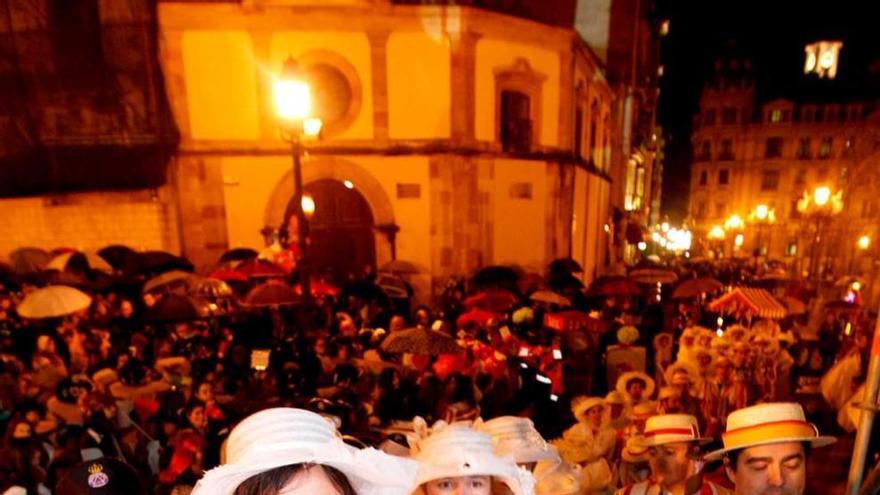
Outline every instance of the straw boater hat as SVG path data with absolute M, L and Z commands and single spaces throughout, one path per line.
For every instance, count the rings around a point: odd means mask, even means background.
M 620 392 L 615 390 L 610 392 L 606 395 L 604 400 L 606 405 L 625 405 L 626 402 L 624 394 Z
M 535 428 L 533 422 L 527 418 L 511 416 L 501 416 L 485 422 L 478 420 L 474 425 L 474 429 L 490 435 L 495 449 L 495 453 L 504 457 L 512 457 L 517 463 L 524 464 L 545 460 L 562 462 L 558 452 L 550 446 Z
M 631 419 L 638 420 L 646 420 L 657 413 L 656 403 L 652 402 L 644 402 L 638 404 L 634 406 L 630 414 Z
M 649 447 L 654 446 L 686 442 L 698 442 L 702 444 L 712 442 L 711 438 L 707 439 L 700 436 L 699 427 L 695 416 L 684 414 L 667 414 L 661 415 L 653 416 L 647 420 L 644 434 L 645 440 L 645 445 Z
M 628 463 L 635 464 L 646 462 L 649 460 L 649 449 L 645 438 L 641 435 L 633 435 L 627 439 L 624 448 L 622 449 L 621 456 L 622 460 Z
M 814 447 L 822 447 L 834 443 L 836 439 L 830 436 L 820 436 L 817 428 L 806 420 L 802 406 L 796 403 L 765 403 L 737 410 L 728 415 L 726 430 L 722 435 L 723 448 L 705 455 L 707 461 L 718 460 L 729 452 L 764 445 L 793 442 L 808 442 Z
M 526 470 L 517 466 L 514 459 L 510 457 L 500 457 L 495 453 L 491 438 L 488 434 L 480 432 L 461 424 L 434 426 L 433 431 L 429 436 L 419 442 L 418 451 L 414 457 L 419 463 L 415 486 L 419 487 L 418 492 L 425 483 L 440 479 L 473 476 L 490 476 L 504 483 L 514 495 L 534 495 L 535 478 Z
M 580 396 L 573 399 L 571 405 L 571 409 L 574 416 L 578 420 L 588 411 L 596 406 L 600 406 L 604 407 L 604 399 L 600 397 L 594 397 Z
M 697 385 L 700 379 L 699 373 L 693 364 L 688 362 L 678 361 L 668 367 L 665 372 L 665 378 L 668 384 L 673 385 L 689 384 L 692 386 Z
M 205 473 L 192 492 L 193 495 L 231 495 L 241 483 L 253 476 L 279 467 L 302 463 L 316 464 L 330 466 L 342 472 L 359 495 L 409 495 L 415 482 L 416 464 L 412 461 L 388 455 L 373 449 L 356 449 L 344 443 L 332 423 L 316 413 L 295 408 L 273 408 L 260 411 L 246 418 L 233 429 L 226 443 L 226 463 Z
M 630 397 L 627 391 L 627 385 L 634 380 L 639 380 L 645 382 L 645 389 L 643 393 L 643 398 L 648 398 L 652 396 L 656 386 L 655 382 L 650 376 L 645 373 L 637 371 L 630 371 L 623 374 L 618 378 L 615 389 L 626 397 Z

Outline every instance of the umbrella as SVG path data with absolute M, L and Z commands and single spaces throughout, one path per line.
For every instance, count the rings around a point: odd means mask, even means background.
M 605 276 L 597 279 L 591 286 L 591 292 L 596 295 L 603 296 L 622 296 L 641 295 L 642 291 L 638 284 L 626 277 L 622 276 Z
M 34 247 L 24 247 L 12 251 L 9 256 L 12 266 L 16 273 L 21 274 L 34 273 L 42 270 L 52 258 L 51 254 L 42 249 Z
M 233 261 L 243 261 L 257 258 L 259 254 L 256 250 L 249 248 L 236 248 L 225 251 L 219 260 L 221 263 Z
M 490 320 L 500 321 L 503 320 L 503 316 L 483 309 L 475 308 L 459 316 L 456 323 L 459 328 L 472 323 L 478 326 L 483 327 L 487 326 Z
M 786 281 L 790 279 L 790 276 L 787 271 L 781 268 L 776 268 L 765 273 L 761 278 L 762 281 Z
M 420 273 L 421 271 L 416 265 L 410 262 L 401 260 L 394 260 L 383 265 L 379 269 L 379 271 L 388 272 L 399 274 L 411 274 Z
M 236 271 L 251 279 L 273 278 L 280 277 L 282 278 L 287 276 L 287 272 L 280 266 L 270 261 L 262 259 L 250 259 L 242 262 L 236 267 Z
M 523 274 L 516 267 L 497 265 L 483 268 L 477 271 L 472 278 L 473 285 L 477 288 L 514 288 Z
M 188 294 L 192 296 L 202 298 L 208 300 L 212 300 L 230 298 L 234 293 L 231 287 L 224 281 L 212 278 L 205 278 L 199 277 L 192 281 L 189 287 Z
M 629 278 L 639 283 L 650 284 L 658 284 L 656 283 L 667 284 L 672 283 L 678 280 L 678 276 L 673 271 L 660 268 L 641 268 L 631 271 L 629 274 Z
M 211 272 L 208 276 L 210 278 L 220 280 L 226 282 L 233 282 L 248 283 L 248 277 L 244 274 L 235 270 L 227 268 L 220 268 Z
M 790 296 L 786 296 L 779 299 L 787 309 L 789 315 L 802 315 L 806 313 L 806 304 L 799 299 Z
M 155 293 L 159 292 L 170 293 L 176 292 L 180 294 L 186 293 L 191 287 L 196 280 L 196 276 L 188 272 L 177 270 L 167 272 L 163 273 L 147 281 L 143 287 L 143 293 Z
M 547 290 L 541 290 L 533 293 L 529 298 L 530 300 L 535 301 L 562 306 L 571 306 L 571 303 L 569 299 L 554 292 Z
M 517 303 L 518 298 L 508 291 L 499 289 L 483 291 L 464 300 L 465 307 L 470 308 L 479 308 L 498 313 L 504 313 Z
M 679 283 L 673 292 L 672 299 L 684 299 L 700 297 L 701 295 L 721 291 L 724 287 L 722 283 L 715 279 L 710 277 L 699 278 L 686 280 Z
M 172 322 L 189 321 L 210 317 L 217 307 L 201 299 L 175 294 L 164 295 L 152 308 L 150 308 L 146 313 L 145 317 L 147 321 L 156 322 L 164 322 L 168 323 Z
M 379 285 L 368 280 L 355 280 L 344 285 L 342 289 L 342 294 L 343 298 L 350 296 L 355 296 L 367 301 L 374 301 L 384 305 L 389 303 L 388 296 Z
M 294 289 L 287 284 L 274 282 L 270 282 L 255 287 L 249 291 L 242 302 L 243 306 L 254 308 L 266 307 L 289 306 L 298 304 L 301 299 Z
M 91 269 L 102 271 L 108 273 L 113 271 L 113 267 L 104 259 L 96 254 L 91 253 L 73 252 L 66 252 L 56 256 L 47 264 L 46 268 L 62 271 L 75 271 L 84 272 Z
M 194 268 L 193 264 L 184 258 L 162 251 L 147 251 L 130 258 L 126 266 L 126 271 L 143 274 L 152 273 L 160 273 L 176 270 L 189 272 L 193 272 Z
M 27 318 L 47 318 L 62 317 L 88 308 L 91 303 L 91 297 L 75 288 L 59 285 L 53 285 L 30 292 L 19 305 L 17 309 L 20 315 Z
M 137 257 L 138 253 L 130 247 L 123 245 L 109 245 L 97 251 L 97 255 L 105 260 L 115 269 L 120 270 L 127 266 L 131 262 L 130 260 Z
M 549 271 L 552 273 L 582 273 L 583 269 L 578 262 L 571 258 L 560 258 L 551 262 L 549 266 Z
M 323 297 L 324 296 L 330 296 L 337 297 L 340 293 L 340 289 L 337 287 L 325 281 L 314 278 L 310 280 L 310 291 L 313 296 Z M 296 294 L 301 295 L 302 293 L 302 288 L 300 284 L 297 284 L 294 288 Z
M 416 327 L 391 333 L 381 344 L 381 349 L 388 353 L 395 354 L 409 353 L 427 355 L 456 354 L 464 349 L 453 338 L 446 334 L 420 327 Z

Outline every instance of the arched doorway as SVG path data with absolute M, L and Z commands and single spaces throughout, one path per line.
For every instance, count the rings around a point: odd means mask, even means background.
M 375 238 L 373 231 L 374 218 L 370 207 L 363 195 L 353 188 L 349 189 L 342 182 L 331 179 L 321 179 L 305 185 L 304 190 L 313 197 L 315 204 L 315 212 L 309 224 L 311 235 L 308 257 L 313 273 L 323 275 L 338 283 L 347 279 L 350 274 L 362 275 L 367 266 L 376 269 Z M 296 223 L 292 201 L 287 206 L 288 225 L 294 230 Z

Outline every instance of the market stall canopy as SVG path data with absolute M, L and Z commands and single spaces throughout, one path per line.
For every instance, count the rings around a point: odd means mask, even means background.
M 767 291 L 763 289 L 746 287 L 739 287 L 710 303 L 709 310 L 744 317 L 757 317 L 775 319 L 784 318 L 787 314 L 786 307 Z

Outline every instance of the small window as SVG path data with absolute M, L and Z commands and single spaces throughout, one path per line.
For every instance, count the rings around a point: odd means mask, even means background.
M 797 241 L 795 240 L 790 240 L 787 245 L 786 252 L 787 256 L 796 256 L 798 251 L 797 246 Z
M 724 139 L 721 143 L 721 150 L 719 156 L 719 160 L 723 160 L 727 161 L 734 160 L 733 145 L 731 139 Z
M 820 146 L 819 155 L 820 158 L 826 158 L 830 157 L 832 148 L 833 138 L 829 137 L 825 137 L 822 141 Z
M 719 203 L 715 203 L 715 217 L 718 218 L 722 218 L 726 217 L 726 205 L 725 203 L 717 202 Z
M 706 161 L 711 160 L 711 140 L 705 140 L 702 142 L 700 154 L 700 159 Z
M 781 157 L 782 151 L 783 139 L 779 137 L 774 137 L 766 139 L 765 154 L 765 158 L 776 158 Z
M 516 183 L 511 183 L 509 191 L 509 197 L 512 199 L 532 199 L 533 196 L 532 191 L 532 183 L 528 182 L 520 182 Z
M 795 185 L 801 186 L 805 184 L 806 180 L 806 168 L 800 168 L 796 170 L 794 179 Z
M 761 191 L 774 191 L 778 189 L 780 176 L 780 172 L 777 170 L 766 170 L 762 172 L 761 181 Z
M 729 184 L 729 170 L 727 169 L 720 169 L 718 175 L 718 184 L 723 186 Z
M 707 171 L 704 170 L 700 172 L 699 181 L 699 185 L 702 186 L 706 186 L 708 181 L 708 175 Z
M 722 125 L 729 125 L 736 124 L 737 120 L 737 109 L 732 107 L 724 107 L 722 113 Z
M 703 124 L 706 126 L 711 126 L 715 125 L 716 115 L 716 109 L 708 109 L 704 111 L 703 120 Z
M 855 136 L 851 136 L 846 139 L 843 154 L 848 157 L 852 156 L 854 154 L 855 142 Z
M 798 147 L 797 156 L 800 159 L 807 159 L 811 158 L 811 142 L 810 138 L 806 137 L 800 139 Z
M 501 94 L 501 141 L 503 150 L 513 152 L 527 152 L 531 150 L 532 130 L 532 122 L 530 116 L 530 97 L 524 93 L 516 91 L 504 90 Z
M 420 184 L 416 183 L 397 183 L 396 187 L 397 191 L 397 195 L 398 199 L 416 199 L 421 197 L 421 189 Z
M 773 123 L 778 123 L 782 121 L 782 110 L 778 109 L 775 109 L 771 111 L 770 118 L 770 122 Z

